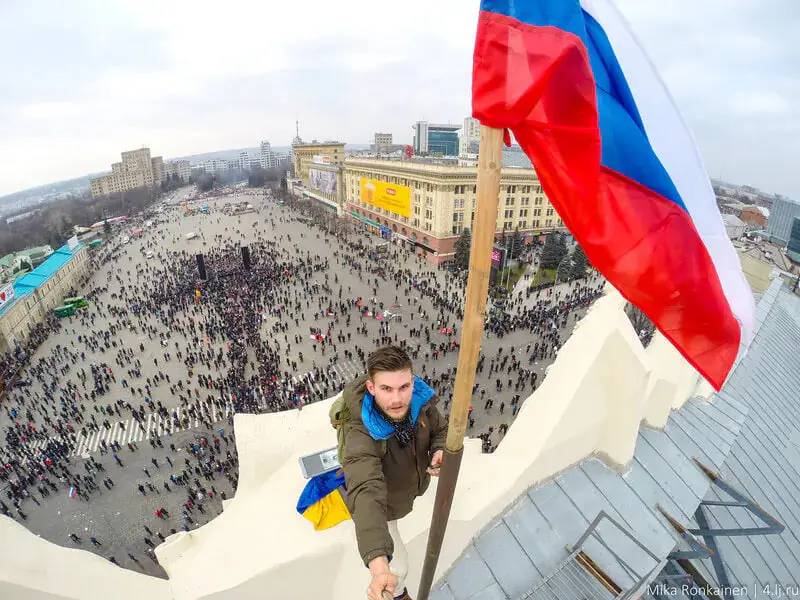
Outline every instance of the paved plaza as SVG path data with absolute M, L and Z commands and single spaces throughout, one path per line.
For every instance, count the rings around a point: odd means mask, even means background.
M 84 293 L 91 303 L 78 317 L 69 318 L 38 348 L 25 375 L 32 385 L 16 389 L 4 400 L 0 418 L 0 459 L 13 455 L 38 463 L 54 442 L 66 441 L 61 459 L 45 472 L 57 490 L 33 478 L 12 507 L 11 477 L 0 483 L 9 512 L 35 533 L 58 544 L 79 547 L 116 560 L 124 567 L 164 577 L 164 571 L 145 554 L 149 542 L 156 545 L 174 530 L 197 528 L 221 512 L 221 501 L 234 495 L 238 474 L 231 416 L 238 411 L 284 410 L 331 396 L 365 368 L 363 358 L 382 343 L 404 343 L 414 358 L 415 371 L 439 392 L 445 414 L 449 412 L 458 353 L 464 292 L 463 280 L 396 245 L 376 249 L 384 241 L 352 228 L 348 234 L 326 232 L 291 206 L 280 206 L 268 196 L 209 199 L 209 213 L 184 216 L 182 204 L 166 209 L 143 234 L 122 245 L 120 234 L 94 258 L 97 262 L 116 245 L 112 258 L 98 265 Z M 498 444 L 522 401 L 540 384 L 560 347 L 604 283 L 597 277 L 533 294 L 527 291 L 529 272 L 506 302 L 505 313 L 492 315 L 480 350 L 485 358 L 476 379 L 470 436 L 482 436 L 487 452 Z M 196 253 L 205 253 L 210 282 L 198 285 L 195 267 L 190 280 L 183 275 Z M 243 199 L 253 204 L 255 211 L 238 215 L 223 214 L 223 203 Z M 31 422 L 35 426 L 16 447 L 8 440 L 8 427 Z M 242 270 L 239 246 L 252 248 L 253 275 Z M 69 490 L 77 481 L 81 494 L 70 498 Z M 239 330 L 232 314 L 247 323 Z M 162 506 L 170 516 L 155 516 Z

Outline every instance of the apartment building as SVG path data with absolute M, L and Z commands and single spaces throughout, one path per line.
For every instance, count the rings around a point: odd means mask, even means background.
M 177 161 L 169 161 L 164 164 L 165 177 L 168 174 L 173 177 L 180 177 L 185 183 L 189 183 L 191 179 L 191 175 L 192 167 L 190 161 L 186 160 L 181 160 Z
M 137 150 L 121 152 L 121 162 L 112 163 L 112 173 L 91 180 L 91 194 L 95 197 L 127 191 L 139 187 L 149 187 L 160 184 L 164 177 L 164 165 L 162 157 L 151 157 L 149 148 L 145 147 Z
M 377 131 L 374 135 L 374 142 L 375 150 L 376 154 L 384 154 L 390 152 L 393 142 L 393 135 L 390 133 L 377 133 Z
M 465 167 L 410 161 L 400 161 L 350 158 L 344 163 L 345 214 L 367 231 L 415 248 L 435 264 L 448 260 L 454 255 L 454 245 L 464 228 L 472 228 L 475 212 L 477 173 L 476 167 Z M 536 174 L 533 169 L 505 168 L 501 171 L 500 198 L 496 223 L 497 236 L 518 229 L 526 241 L 549 232 L 565 230 L 563 223 L 546 197 Z M 362 179 L 389 184 L 397 187 L 401 195 L 407 193 L 410 199 L 408 216 L 382 208 L 362 197 Z
M 273 169 L 278 167 L 278 154 L 271 151 L 271 144 L 267 141 L 262 141 L 260 145 L 260 166 L 265 169 Z
M 461 134 L 459 138 L 459 157 L 465 157 L 473 155 L 477 155 L 479 146 L 480 136 L 480 122 L 476 119 L 472 117 L 465 117 Z
M 214 158 L 216 159 L 210 159 L 203 162 L 198 166 L 203 169 L 204 169 L 206 173 L 213 174 L 230 170 L 235 170 L 239 168 L 239 160 L 227 160 Z

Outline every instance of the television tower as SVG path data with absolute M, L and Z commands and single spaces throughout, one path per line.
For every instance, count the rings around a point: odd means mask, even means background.
M 303 143 L 301 138 L 299 134 L 299 120 L 296 120 L 296 135 L 294 139 L 292 141 L 292 145 L 298 145 Z

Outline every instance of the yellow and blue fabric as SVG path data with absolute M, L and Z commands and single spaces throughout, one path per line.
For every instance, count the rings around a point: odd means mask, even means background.
M 342 469 L 337 469 L 311 478 L 301 494 L 296 507 L 298 513 L 310 521 L 314 526 L 315 530 L 321 530 L 329 528 L 351 518 L 339 488 L 345 486 L 345 479 Z

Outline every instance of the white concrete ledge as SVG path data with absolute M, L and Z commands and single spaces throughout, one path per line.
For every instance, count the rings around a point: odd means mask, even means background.
M 118 567 L 105 559 L 85 550 L 60 547 L 40 538 L 12 519 L 0 516 L 0 599 L 5 600 L 112 600 L 170 600 L 173 596 L 169 581 L 144 575 Z

